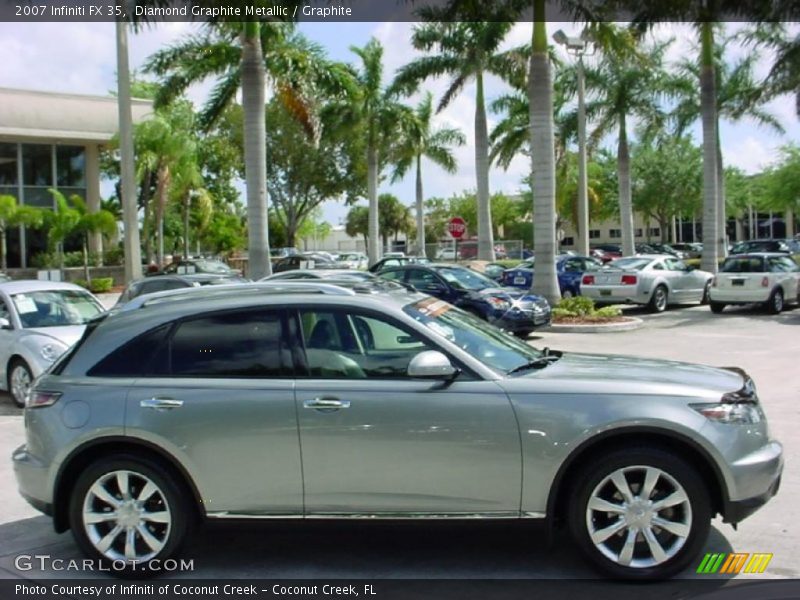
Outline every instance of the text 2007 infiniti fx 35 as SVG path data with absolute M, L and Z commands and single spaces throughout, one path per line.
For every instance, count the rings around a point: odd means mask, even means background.
M 176 553 L 190 526 L 199 520 L 247 517 L 545 519 L 566 526 L 586 557 L 610 576 L 645 579 L 671 576 L 690 565 L 705 542 L 713 515 L 720 513 L 726 522 L 738 523 L 771 498 L 778 489 L 783 464 L 781 444 L 771 439 L 754 384 L 742 370 L 655 360 L 538 350 L 444 302 L 390 282 L 263 282 L 231 288 L 178 290 L 135 299 L 119 311 L 91 322 L 83 339 L 32 386 L 25 413 L 27 442 L 12 455 L 20 491 L 34 506 L 53 517 L 57 532 L 71 529 L 81 549 L 92 557 L 138 565 Z

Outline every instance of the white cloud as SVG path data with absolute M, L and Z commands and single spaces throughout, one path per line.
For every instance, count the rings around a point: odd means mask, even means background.
M 777 154 L 773 147 L 768 146 L 763 140 L 752 136 L 747 136 L 742 140 L 729 144 L 723 146 L 723 159 L 726 165 L 734 166 L 740 168 L 748 174 L 752 174 L 758 172 L 773 162 L 777 159 Z

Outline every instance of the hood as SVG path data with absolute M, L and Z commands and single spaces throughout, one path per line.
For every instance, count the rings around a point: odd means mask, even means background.
M 71 346 L 77 342 L 83 334 L 85 330 L 86 325 L 71 325 L 69 326 L 62 326 L 25 329 L 26 334 L 30 335 L 34 334 L 43 338 L 48 338 L 66 345 L 67 347 Z
M 725 369 L 675 361 L 617 355 L 604 355 L 573 353 L 564 353 L 560 359 L 548 367 L 526 373 L 525 377 L 533 377 L 544 380 L 548 379 L 607 383 L 622 382 L 635 388 L 644 384 L 696 388 L 722 393 L 737 391 L 744 386 L 744 378 L 739 373 Z

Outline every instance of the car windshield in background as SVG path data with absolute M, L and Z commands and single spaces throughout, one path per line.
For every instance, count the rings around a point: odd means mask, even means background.
M 441 300 L 434 298 L 427 298 L 407 305 L 403 308 L 404 312 L 427 327 L 431 332 L 454 343 L 492 368 L 504 373 L 508 373 L 541 357 L 542 353 L 517 338 L 478 318 Z
M 82 325 L 103 312 L 103 308 L 87 293 L 75 290 L 55 290 L 13 294 L 12 298 L 23 328 L 55 327 L 59 326 Z
M 638 258 L 632 257 L 630 258 L 624 258 L 615 260 L 609 263 L 608 267 L 627 270 L 636 270 L 638 271 L 643 269 L 653 261 L 649 258 Z
M 477 291 L 490 288 L 497 287 L 497 283 L 489 278 L 472 270 L 461 268 L 452 268 L 444 267 L 436 270 L 451 286 L 461 289 Z
M 224 263 L 220 261 L 210 260 L 200 260 L 195 263 L 197 268 L 200 272 L 211 273 L 226 274 L 231 273 L 232 270 Z

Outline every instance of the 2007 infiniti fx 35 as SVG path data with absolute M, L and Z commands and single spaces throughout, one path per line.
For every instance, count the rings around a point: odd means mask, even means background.
M 742 370 L 654 360 L 538 350 L 444 302 L 390 282 L 273 282 L 167 292 L 137 298 L 120 310 L 90 323 L 82 340 L 32 386 L 25 413 L 27 442 L 12 455 L 20 491 L 34 506 L 53 517 L 57 532 L 71 528 L 79 546 L 92 557 L 138 565 L 176 553 L 191 524 L 203 519 L 305 517 L 544 519 L 567 526 L 582 552 L 602 571 L 616 577 L 663 578 L 687 568 L 705 543 L 711 519 L 717 512 L 730 524 L 743 520 L 777 492 L 783 464 L 781 444 L 771 439 L 754 384 Z

